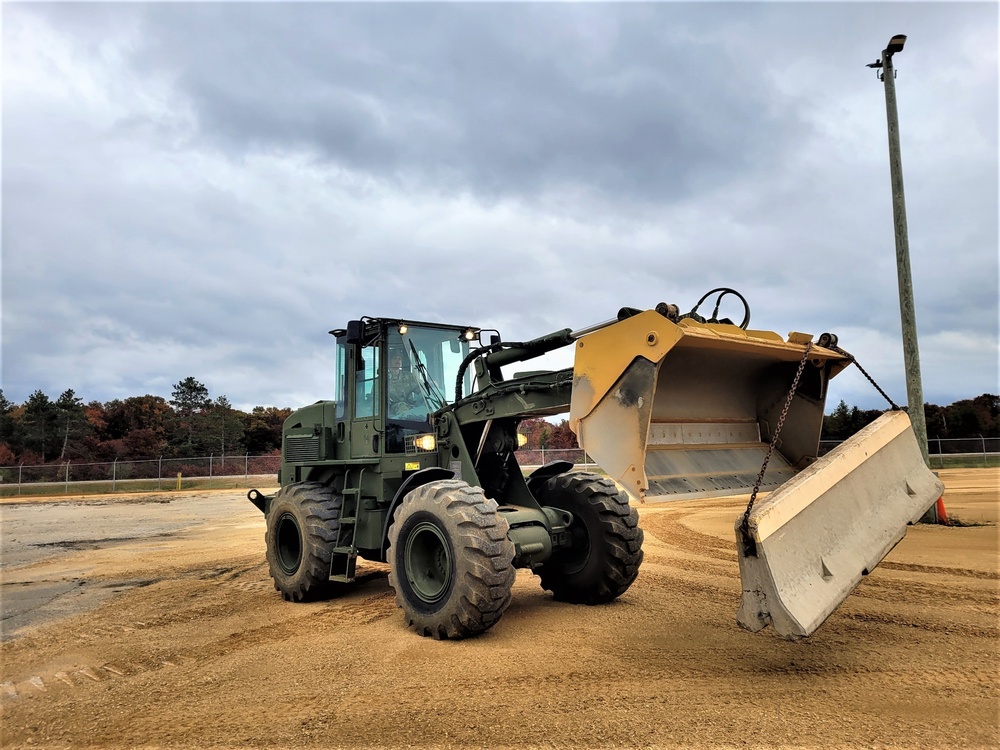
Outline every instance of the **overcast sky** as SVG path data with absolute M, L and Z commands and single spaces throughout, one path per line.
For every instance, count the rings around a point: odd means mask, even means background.
M 69 387 L 87 402 L 148 394 L 170 397 L 173 384 L 191 375 L 241 408 L 263 405 L 296 407 L 331 396 L 333 339 L 326 332 L 364 314 L 496 327 L 511 341 L 610 319 L 622 305 L 647 308 L 666 300 L 688 310 L 712 286 L 734 286 L 751 301 L 754 328 L 833 333 L 898 401 L 905 402 L 883 86 L 869 67 L 894 33 L 908 34 L 906 49 L 894 58 L 925 401 L 942 404 L 998 390 L 998 7 L 996 3 L 300 4 L 2 4 L 2 388 L 17 403 L 39 388 L 53 398 Z M 832 381 L 828 411 L 841 399 L 868 409 L 884 404 L 853 368 Z M 563 354 L 546 359 L 551 367 L 571 364 Z

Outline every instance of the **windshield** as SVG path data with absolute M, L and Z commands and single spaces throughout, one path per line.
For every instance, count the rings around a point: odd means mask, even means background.
M 422 418 L 454 401 L 456 378 L 459 366 L 469 352 L 469 343 L 461 337 L 462 331 L 409 326 L 404 334 L 390 328 L 388 339 L 390 417 L 393 411 L 400 418 Z M 466 371 L 463 393 L 468 394 L 471 390 L 471 373 Z M 396 402 L 397 406 L 394 410 L 391 402 Z

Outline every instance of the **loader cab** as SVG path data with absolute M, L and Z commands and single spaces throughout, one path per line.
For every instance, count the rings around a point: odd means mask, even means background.
M 366 319 L 351 321 L 347 328 L 333 332 L 337 337 L 335 402 L 338 418 L 350 420 L 350 455 L 355 458 L 407 453 L 407 439 L 430 432 L 433 414 L 454 402 L 458 370 L 473 345 L 479 342 L 479 329 L 390 319 Z M 472 375 L 467 368 L 461 392 L 468 395 L 472 386 Z
M 460 365 L 470 351 L 470 343 L 478 339 L 478 330 L 469 328 L 439 326 L 421 323 L 398 322 L 387 326 L 385 340 L 386 362 L 385 377 L 386 451 L 390 453 L 403 453 L 407 451 L 407 439 L 427 432 L 433 423 L 431 415 L 455 402 L 456 379 Z M 471 387 L 471 375 L 467 370 L 463 390 L 467 394 Z

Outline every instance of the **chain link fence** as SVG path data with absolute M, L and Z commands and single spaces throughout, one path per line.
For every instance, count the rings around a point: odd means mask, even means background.
M 255 455 L 245 454 L 186 458 L 164 458 L 93 463 L 66 462 L 38 466 L 20 465 L 0 467 L 0 497 L 37 494 L 70 494 L 192 489 L 270 487 L 276 486 L 281 455 Z M 1000 438 L 977 437 L 961 439 L 930 438 L 929 443 L 931 468 L 972 467 L 1000 467 Z M 582 449 L 522 449 L 515 454 L 521 467 L 529 470 L 556 460 L 570 461 L 579 467 L 600 468 Z M 843 441 L 820 441 L 820 455 L 827 453 Z
M 68 462 L 40 465 L 0 466 L 0 497 L 37 494 L 70 494 L 192 489 L 197 488 L 242 488 L 274 486 L 281 459 L 280 455 L 245 455 L 136 460 L 118 460 L 111 462 Z M 593 460 L 581 449 L 555 449 L 519 450 L 516 455 L 522 468 L 531 469 L 555 460 L 566 460 L 582 467 L 595 467 Z
M 161 458 L 145 460 L 116 460 L 112 462 L 68 462 L 38 466 L 22 465 L 0 467 L 0 497 L 27 494 L 50 494 L 124 492 L 202 488 L 236 488 L 258 486 L 274 486 L 281 459 L 280 455 L 245 455 L 234 455 L 181 458 Z
M 929 438 L 928 442 L 930 469 L 959 468 L 996 467 L 1000 466 L 1000 438 L 978 436 L 973 438 Z M 820 455 L 827 453 L 843 441 L 824 441 L 820 442 Z
M 596 463 L 581 448 L 569 449 L 530 449 L 520 448 L 515 454 L 519 464 L 523 469 L 531 469 L 553 461 L 562 460 L 571 462 L 580 467 L 595 467 Z

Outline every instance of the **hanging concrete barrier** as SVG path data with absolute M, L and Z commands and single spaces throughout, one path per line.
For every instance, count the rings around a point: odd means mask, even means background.
M 906 412 L 889 411 L 756 504 L 749 514 L 745 536 L 741 516 L 735 525 L 743 593 L 736 621 L 754 633 L 770 624 L 784 638 L 795 639 L 811 635 L 904 536 L 907 525 L 918 521 L 943 493 L 943 484 L 925 465 Z

